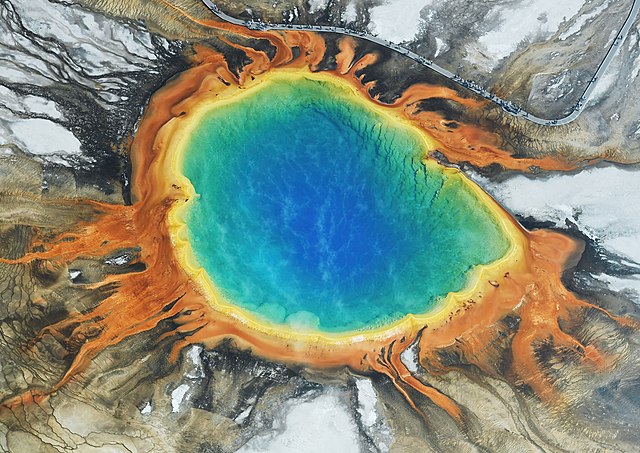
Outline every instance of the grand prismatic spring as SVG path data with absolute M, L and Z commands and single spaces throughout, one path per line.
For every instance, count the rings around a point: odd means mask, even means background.
M 51 99 L 62 100 L 59 114 L 39 97 L 50 90 L 39 74 L 55 64 L 47 59 L 28 80 L 43 87 L 20 91 L 52 148 L 62 136 L 45 129 L 46 114 L 82 138 L 82 149 L 94 146 L 107 155 L 49 158 L 41 148 L 28 154 L 29 139 L 7 147 L 0 176 L 15 185 L 1 193 L 0 281 L 2 286 L 0 389 L 0 451 L 69 451 L 120 446 L 127 451 L 234 452 L 291 451 L 260 436 L 302 423 L 316 429 L 316 408 L 291 417 L 314 400 L 345 433 L 353 424 L 363 451 L 589 451 L 632 443 L 625 428 L 598 431 L 595 414 L 616 410 L 620 389 L 635 388 L 628 369 L 638 326 L 630 306 L 582 289 L 579 282 L 627 265 L 600 250 L 598 241 L 578 228 L 583 212 L 558 202 L 552 206 L 573 216 L 563 224 L 538 219 L 535 211 L 503 208 L 500 188 L 516 177 L 523 184 L 578 172 L 590 165 L 621 156 L 608 141 L 596 155 L 582 155 L 571 148 L 589 128 L 580 123 L 554 130 L 534 126 L 388 48 L 352 36 L 299 30 L 257 30 L 220 20 L 201 2 L 81 0 L 96 11 L 59 3 L 38 30 L 25 32 L 21 47 L 37 33 L 49 33 L 36 46 L 99 29 L 107 16 L 119 18 L 103 34 L 118 42 L 105 55 L 119 55 L 122 42 L 134 47 L 130 54 L 109 64 L 92 46 L 99 38 L 69 47 L 68 58 L 89 58 L 84 64 L 61 64 Z M 72 21 L 93 24 L 67 35 L 57 25 L 70 10 L 91 16 Z M 316 438 L 298 451 L 356 451 L 328 443 Z M 20 131 L 20 118 L 6 122 L 5 131 Z M 25 11 L 13 8 L 3 16 L 9 23 Z M 0 84 L 0 101 L 16 85 Z M 531 206 L 543 196 L 531 190 Z M 118 92 L 121 78 L 128 91 Z
M 262 317 L 266 323 L 287 324 L 333 332 L 370 329 L 397 321 L 408 314 L 423 314 L 437 309 L 448 293 L 464 289 L 475 267 L 498 260 L 506 254 L 510 242 L 497 217 L 470 182 L 455 170 L 445 169 L 426 157 L 430 144 L 426 136 L 393 116 L 372 110 L 344 82 L 292 72 L 279 74 L 227 102 L 202 103 L 202 120 L 190 119 L 191 127 L 181 156 L 184 173 L 196 191 L 183 217 L 194 256 L 209 275 L 210 284 L 228 304 L 235 304 Z

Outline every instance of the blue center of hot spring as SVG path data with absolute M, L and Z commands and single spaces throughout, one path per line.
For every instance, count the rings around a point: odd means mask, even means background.
M 340 85 L 301 77 L 295 82 L 275 76 L 235 101 L 211 109 L 195 128 L 184 155 L 183 172 L 198 193 L 185 218 L 194 255 L 226 300 L 269 322 L 333 332 L 373 329 L 397 320 L 410 313 L 425 313 L 447 294 L 465 288 L 471 267 L 494 261 L 505 254 L 510 244 L 498 221 L 458 173 L 444 172 L 438 165 L 423 162 L 426 143 L 415 131 L 354 100 L 354 94 Z

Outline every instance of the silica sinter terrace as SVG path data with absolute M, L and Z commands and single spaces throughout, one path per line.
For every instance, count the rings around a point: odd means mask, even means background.
M 183 158 L 183 172 L 198 193 L 184 218 L 194 256 L 226 300 L 270 323 L 335 333 L 376 328 L 400 319 L 410 313 L 428 313 L 446 294 L 466 288 L 472 267 L 494 261 L 506 254 L 510 242 L 494 214 L 484 205 L 461 174 L 424 159 L 428 144 L 425 137 L 399 120 L 353 100 L 356 94 L 336 83 L 299 77 L 294 81 L 276 75 L 236 99 L 213 108 L 203 116 L 191 134 Z

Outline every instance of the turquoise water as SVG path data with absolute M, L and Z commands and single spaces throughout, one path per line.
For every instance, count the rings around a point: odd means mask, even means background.
M 510 243 L 496 221 L 457 175 L 445 175 L 436 167 L 423 165 L 424 144 L 416 133 L 353 101 L 353 95 L 337 85 L 302 78 L 294 84 L 274 77 L 266 86 L 231 104 L 211 110 L 194 131 L 186 151 L 183 170 L 199 195 L 189 210 L 186 220 L 194 254 L 226 299 L 272 323 L 339 332 L 378 327 L 412 313 L 424 313 L 449 292 L 464 288 L 471 267 L 493 261 L 504 255 Z

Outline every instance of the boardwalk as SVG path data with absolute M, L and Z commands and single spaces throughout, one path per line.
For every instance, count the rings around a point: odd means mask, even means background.
M 582 95 L 569 114 L 563 118 L 551 119 L 542 118 L 527 112 L 513 103 L 498 97 L 472 81 L 464 79 L 428 59 L 392 42 L 364 32 L 333 26 L 267 23 L 258 21 L 237 19 L 224 13 L 210 0 L 202 0 L 205 5 L 219 18 L 230 23 L 243 26 L 253 30 L 297 30 L 333 33 L 347 35 L 372 42 L 393 50 L 436 72 L 463 87 L 492 102 L 501 106 L 504 111 L 514 116 L 523 118 L 536 124 L 548 126 L 558 126 L 567 124 L 575 120 L 584 109 L 599 81 L 626 37 L 640 10 L 640 0 L 634 0 L 629 13 L 624 23 L 593 76 L 588 82 Z

